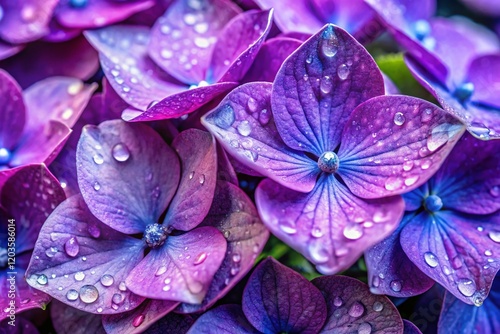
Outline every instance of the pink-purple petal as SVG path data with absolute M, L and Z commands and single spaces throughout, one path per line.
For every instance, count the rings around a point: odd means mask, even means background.
M 309 194 L 299 193 L 286 188 L 268 179 L 261 182 L 256 191 L 256 204 L 263 221 L 272 233 L 314 263 L 319 271 L 325 274 L 332 274 L 347 268 L 355 262 L 365 250 L 388 236 L 396 227 L 403 214 L 404 208 L 404 201 L 398 196 L 372 200 L 360 199 L 354 195 L 332 175 L 322 174 L 318 180 L 316 187 Z
M 242 307 L 244 313 L 249 322 L 258 330 L 263 333 L 269 333 L 294 332 L 307 334 L 318 333 L 323 326 L 326 318 L 327 305 L 319 290 L 301 275 L 271 258 L 267 258 L 257 266 L 248 281 L 243 292 Z
M 130 234 L 143 232 L 146 226 L 157 222 L 160 216 L 165 210 L 176 190 L 178 184 L 180 171 L 178 158 L 173 151 L 154 130 L 143 124 L 126 123 L 120 120 L 113 120 L 102 123 L 98 126 L 88 125 L 84 128 L 77 149 L 77 163 L 78 181 L 81 192 L 92 213 L 104 223 L 120 232 Z
M 367 285 L 362 282 L 350 277 L 344 276 L 321 276 L 311 282 L 320 290 L 326 301 L 327 309 L 327 319 L 325 325 L 319 333 L 326 334 L 346 334 L 355 332 L 360 333 L 374 333 L 395 334 L 402 333 L 403 329 L 403 323 L 398 311 L 387 297 L 371 294 Z
M 188 334 L 260 334 L 261 332 L 255 329 L 248 321 L 239 305 L 227 304 L 229 305 L 222 305 L 206 312 L 197 319 L 187 333 Z
M 163 16 L 158 19 L 152 29 L 149 47 L 149 55 L 161 68 L 177 79 L 189 85 L 196 84 L 207 79 L 213 49 L 219 35 L 229 21 L 241 11 L 238 7 L 228 0 L 203 0 L 191 3 L 184 1 L 175 1 Z M 233 41 L 235 36 L 231 35 Z
M 201 121 L 207 128 L 219 141 L 228 153 L 245 165 L 261 174 L 272 178 L 276 181 L 292 189 L 305 192 L 309 191 L 314 187 L 319 169 L 314 161 L 301 152 L 289 148 L 280 137 L 275 125 L 270 105 L 271 83 L 248 83 L 237 88 L 228 94 L 215 110 L 205 116 Z
M 46 293 L 68 305 L 90 313 L 112 314 L 135 308 L 142 302 L 143 298 L 132 293 L 126 288 L 124 281 L 128 274 L 143 257 L 144 243 L 140 240 L 127 236 L 112 229 L 101 223 L 91 214 L 81 196 L 77 195 L 68 199 L 58 206 L 45 223 L 42 228 L 33 253 L 31 261 L 26 273 L 27 282 L 33 287 Z
M 0 110 L 0 148 L 11 150 L 16 146 L 23 132 L 26 121 L 26 109 L 22 94 L 21 88 L 18 84 L 8 73 L 1 69 L 0 70 L 0 105 L 2 106 Z
M 293 149 L 311 152 L 319 156 L 326 151 L 333 151 L 340 142 L 341 134 L 349 116 L 356 106 L 372 97 L 384 94 L 383 78 L 373 59 L 361 45 L 345 31 L 330 24 L 326 26 L 307 41 L 292 54 L 284 63 L 277 75 L 273 85 L 271 102 L 277 128 L 284 142 Z
M 500 73 L 500 51 L 499 53 L 477 57 L 471 63 L 468 70 L 467 82 L 471 82 L 474 86 L 474 91 L 472 100 L 493 108 L 500 108 L 500 94 L 497 93 L 500 86 L 500 78 L 494 73 Z
M 216 184 L 217 172 L 217 158 L 215 140 L 210 133 L 201 131 L 196 129 L 190 129 L 180 133 L 174 140 L 171 147 L 176 151 L 180 158 L 182 173 L 178 187 L 164 221 L 164 224 L 177 230 L 188 231 L 200 224 L 207 214 L 210 208 L 214 194 Z
M 223 260 L 226 249 L 226 240 L 218 230 L 212 227 L 199 227 L 179 236 L 169 235 L 163 247 L 152 249 L 127 277 L 126 284 L 129 289 L 145 297 L 150 298 L 184 302 L 189 303 L 200 303 L 206 295 L 215 274 Z
M 375 198 L 399 194 L 415 189 L 428 180 L 439 168 L 465 129 L 463 125 L 445 112 L 429 102 L 416 98 L 404 96 L 384 96 L 374 98 L 357 107 L 349 119 L 342 135 L 342 143 L 339 150 L 338 156 L 340 160 L 339 174 L 353 193 L 364 198 Z
M 16 45 L 8 43 L 5 42 L 0 40 L 0 60 L 2 60 L 10 57 L 18 53 L 22 50 L 24 46 L 22 45 Z

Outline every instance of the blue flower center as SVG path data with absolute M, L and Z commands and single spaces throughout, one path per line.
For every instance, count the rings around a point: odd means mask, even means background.
M 424 201 L 424 205 L 428 212 L 435 212 L 440 210 L 443 206 L 443 203 L 440 197 L 436 195 L 431 195 L 427 197 L 426 197 Z
M 324 172 L 329 173 L 334 173 L 338 170 L 340 162 L 338 157 L 335 152 L 330 151 L 326 151 L 319 157 L 318 161 L 318 165 L 320 169 Z
M 429 35 L 431 31 L 431 27 L 427 20 L 417 20 L 413 25 L 413 31 L 415 35 L 415 36 L 418 40 L 422 41 Z
M 453 94 L 459 101 L 463 103 L 469 100 L 472 95 L 474 92 L 474 84 L 470 82 L 465 82 L 456 88 Z
M 88 4 L 88 0 L 70 0 L 70 6 L 74 8 L 82 8 L 87 6 Z
M 11 159 L 12 156 L 11 151 L 5 148 L 0 148 L 0 165 L 5 165 L 9 163 Z
M 157 248 L 163 245 L 168 235 L 168 230 L 163 226 L 159 224 L 155 223 L 147 225 L 143 236 L 143 239 L 150 248 Z

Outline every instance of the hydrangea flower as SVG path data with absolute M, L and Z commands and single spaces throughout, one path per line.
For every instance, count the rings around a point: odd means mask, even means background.
M 466 133 L 460 140 L 441 168 L 428 182 L 412 192 L 404 195 L 406 203 L 406 213 L 399 227 L 391 236 L 365 253 L 372 292 L 400 296 L 411 296 L 425 291 L 436 281 L 458 299 L 465 303 L 480 306 L 487 296 L 494 277 L 500 267 L 500 210 L 500 186 L 499 141 L 483 142 Z
M 403 323 L 396 309 L 387 297 L 372 295 L 365 284 L 355 279 L 344 276 L 326 276 L 317 278 L 310 282 L 302 276 L 271 258 L 268 258 L 257 266 L 248 281 L 243 292 L 242 305 L 223 305 L 204 313 L 193 325 L 187 333 L 340 333 L 356 331 L 362 333 L 382 332 L 387 333 L 403 333 Z
M 215 143 L 210 134 L 196 130 L 188 130 L 177 136 L 170 149 L 155 131 L 143 124 L 128 124 L 118 120 L 104 122 L 98 126 L 86 126 L 78 143 L 77 154 L 78 181 L 81 194 L 71 197 L 57 207 L 42 228 L 27 274 L 28 283 L 69 305 L 90 313 L 111 315 L 129 311 L 122 317 L 133 316 L 126 324 L 111 319 L 110 326 L 138 327 L 146 323 L 150 325 L 182 302 L 193 304 L 195 309 L 211 304 L 231 287 L 249 268 L 267 240 L 267 233 L 258 220 L 255 209 L 237 188 L 225 183 L 216 194 L 217 198 L 212 206 L 217 174 Z M 233 244 L 230 237 L 238 240 Z
M 74 124 L 85 107 L 96 85 L 85 86 L 79 79 L 59 77 L 50 78 L 39 82 L 22 92 L 20 87 L 8 73 L 0 69 L 0 115 L 0 174 L 7 169 L 32 163 L 44 163 L 48 165 L 55 158 L 70 134 L 70 127 Z
M 404 203 L 398 194 L 415 189 L 424 182 L 437 170 L 463 130 L 463 126 L 442 110 L 423 100 L 404 96 L 380 96 L 385 92 L 382 75 L 371 57 L 364 48 L 343 30 L 332 25 L 327 25 L 307 41 L 284 62 L 273 83 L 251 83 L 238 87 L 225 97 L 218 107 L 203 118 L 202 122 L 216 137 L 230 154 L 247 167 L 267 177 L 256 189 L 256 203 L 263 221 L 276 236 L 311 260 L 321 273 L 332 273 L 347 268 L 361 255 L 363 250 L 381 240 L 396 227 L 404 211 Z
M 271 27 L 272 11 L 260 11 L 252 10 L 240 14 L 241 10 L 232 3 L 225 0 L 204 0 L 182 1 L 178 0 L 171 5 L 162 17 L 158 19 L 152 29 L 140 26 L 116 26 L 85 33 L 88 39 L 99 52 L 102 68 L 111 85 L 125 101 L 136 109 L 123 115 L 124 119 L 137 121 L 176 118 L 193 111 L 204 105 L 220 94 L 236 86 L 251 66 Z M 237 40 L 233 36 L 241 36 Z
M 44 221 L 57 205 L 65 199 L 64 192 L 55 178 L 43 164 L 32 164 L 11 169 L 0 174 L 0 291 L 4 294 L 0 301 L 0 321 L 10 317 L 14 313 L 38 307 L 44 308 L 50 300 L 50 296 L 29 286 L 23 277 L 27 267 L 39 232 Z M 12 256 L 9 243 L 15 236 L 15 249 L 14 264 L 7 259 Z M 12 278 L 14 276 L 15 286 L 15 295 L 14 300 L 9 297 Z M 12 299 L 16 303 L 13 311 L 9 304 Z M 11 225 L 10 220 L 15 220 Z

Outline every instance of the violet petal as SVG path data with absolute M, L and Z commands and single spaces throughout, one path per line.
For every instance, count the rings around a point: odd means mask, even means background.
M 22 94 L 21 88 L 15 80 L 8 73 L 1 69 L 0 70 L 0 104 L 2 107 L 0 110 L 0 149 L 6 149 L 10 151 L 16 146 L 23 132 L 26 121 L 26 110 Z M 4 164 L 3 160 L 0 165 Z
M 500 109 L 500 97 L 496 88 L 500 85 L 500 79 L 494 74 L 500 72 L 500 54 L 487 55 L 475 58 L 470 65 L 466 81 L 471 82 L 474 86 L 474 92 L 472 98 L 473 101 L 498 109 Z
M 50 307 L 50 312 L 53 326 L 57 333 L 74 334 L 85 334 L 83 332 L 99 334 L 104 334 L 106 333 L 103 327 L 100 315 L 85 312 L 69 306 L 56 300 L 51 302 Z
M 404 319 L 403 318 L 404 328 L 403 334 L 422 334 L 422 333 L 418 327 L 414 324 L 408 320 Z
M 273 113 L 277 128 L 284 142 L 293 149 L 311 152 L 319 156 L 326 151 L 333 151 L 339 144 L 342 131 L 351 113 L 356 106 L 372 97 L 384 94 L 383 78 L 373 59 L 361 45 L 344 30 L 329 24 L 308 40 L 291 55 L 283 64 L 274 81 L 271 100 Z
M 5 42 L 0 40 L 0 60 L 2 60 L 10 57 L 18 53 L 22 50 L 24 46 L 22 45 L 16 45 L 8 43 Z
M 248 321 L 239 305 L 227 304 L 229 305 L 222 305 L 206 312 L 200 316 L 186 334 L 260 334 L 261 332 L 255 329 Z

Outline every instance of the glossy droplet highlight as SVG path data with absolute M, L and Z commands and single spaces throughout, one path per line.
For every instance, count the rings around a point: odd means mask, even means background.
M 64 244 L 66 254 L 71 257 L 74 257 L 78 255 L 80 247 L 76 237 L 72 237 L 66 241 L 65 246 Z
M 113 276 L 109 275 L 110 274 L 106 274 L 101 277 L 100 281 L 103 286 L 107 287 L 111 286 L 114 282 L 114 280 Z
M 406 119 L 403 113 L 399 112 L 397 112 L 394 116 L 394 123 L 398 126 L 402 126 L 404 123 Z
M 297 231 L 295 222 L 294 222 L 290 220 L 286 219 L 279 222 L 279 228 L 284 232 L 291 235 L 296 233 Z
M 235 115 L 234 110 L 232 106 L 228 104 L 225 105 L 215 110 L 214 113 L 207 117 L 207 120 L 211 120 L 215 123 L 214 124 L 223 129 L 227 129 L 232 126 L 235 120 Z
M 2 147 L 1 149 L 0 147 L 0 165 L 3 165 L 8 163 L 11 159 L 11 154 L 10 150 L 7 149 Z
M 257 103 L 255 99 L 251 97 L 250 97 L 247 102 L 248 111 L 253 112 L 257 111 Z
M 38 284 L 42 285 L 46 285 L 48 283 L 48 279 L 46 275 L 42 274 L 38 276 L 36 280 Z
M 247 136 L 250 135 L 252 129 L 250 123 L 246 120 L 243 121 L 238 124 L 237 128 L 238 132 L 243 136 Z
M 85 285 L 80 288 L 79 295 L 81 301 L 88 304 L 95 302 L 98 298 L 99 297 L 99 293 L 96 287 L 92 285 Z
M 200 293 L 203 289 L 203 285 L 199 282 L 198 281 L 194 281 L 189 284 L 188 285 L 188 289 L 194 294 Z
M 463 103 L 464 103 L 470 99 L 474 92 L 475 88 L 474 84 L 470 82 L 465 82 L 456 88 L 453 94 L 457 99 Z
M 114 304 L 118 304 L 118 305 L 122 303 L 124 300 L 124 296 L 122 294 L 116 293 L 112 296 L 112 301 Z
M 345 64 L 341 64 L 337 69 L 337 73 L 338 77 L 342 80 L 346 80 L 350 72 L 349 67 Z
M 95 191 L 99 191 L 101 187 L 101 186 L 97 181 L 95 182 L 94 183 L 93 187 Z
M 457 281 L 457 286 L 460 293 L 467 297 L 469 297 L 473 295 L 476 291 L 476 285 L 474 281 L 470 279 L 461 279 Z
M 155 276 L 160 276 L 164 274 L 167 270 L 168 269 L 164 266 L 162 266 L 158 268 L 155 274 Z
M 338 296 L 337 295 L 334 299 L 333 304 L 334 302 L 334 306 L 338 307 L 342 306 L 343 302 L 343 300 Z
M 233 262 L 237 263 L 241 261 L 241 255 L 237 253 L 235 254 L 234 254 L 232 258 Z
M 365 322 L 366 323 L 361 323 L 358 328 L 358 334 L 370 334 L 372 332 L 372 328 L 370 324 Z
M 429 252 L 425 252 L 427 253 L 424 253 L 424 259 L 427 265 L 428 265 L 433 268 L 437 267 L 438 265 L 438 261 L 436 257 L 433 253 Z
M 56 253 L 57 255 L 58 249 L 54 247 L 51 247 L 45 251 L 46 256 L 50 258 L 52 258 Z
M 325 151 L 318 159 L 318 163 L 317 161 L 318 166 L 323 172 L 330 173 L 335 173 L 338 169 L 340 165 L 340 162 L 338 157 L 335 152 L 329 151 Z
M 115 160 L 119 162 L 126 162 L 130 157 L 130 152 L 128 148 L 125 144 L 121 143 L 117 143 L 113 148 L 112 151 L 112 155 Z
M 81 281 L 85 278 L 85 274 L 84 273 L 80 271 L 80 272 L 75 273 L 74 277 L 76 281 Z
M 79 295 L 78 291 L 74 290 L 76 289 L 71 289 L 66 293 L 66 297 L 68 301 L 74 301 L 78 299 Z
M 134 318 L 133 323 L 132 321 L 132 325 L 135 327 L 138 327 L 144 322 L 145 318 L 145 316 L 141 314 L 141 315 L 138 316 Z
M 500 231 L 497 230 L 493 230 L 488 233 L 489 238 L 493 241 L 497 243 L 500 243 Z
M 328 26 L 324 31 L 322 35 L 322 41 L 321 39 L 320 45 L 321 51 L 323 55 L 329 58 L 334 57 L 337 53 L 339 48 L 339 44 L 338 39 L 336 35 L 332 26 Z
M 331 78 L 329 76 L 325 76 L 321 78 L 320 85 L 320 89 L 323 94 L 327 94 L 331 92 L 333 86 Z
M 95 164 L 100 165 L 104 162 L 103 156 L 100 154 L 98 153 L 93 156 L 93 160 Z
M 202 263 L 206 260 L 207 256 L 208 255 L 204 252 L 202 253 L 201 253 L 196 257 L 194 262 L 193 263 L 194 265 L 198 265 Z
M 344 237 L 345 237 L 350 240 L 356 240 L 362 237 L 363 233 L 363 227 L 359 224 L 353 223 L 349 223 L 344 227 L 343 232 Z
M 373 310 L 377 312 L 381 312 L 382 311 L 384 307 L 382 303 L 377 301 L 373 304 Z
M 390 288 L 395 292 L 400 292 L 402 288 L 402 282 L 399 280 L 394 280 L 390 282 Z
M 352 317 L 357 318 L 363 315 L 364 311 L 364 306 L 359 302 L 354 302 L 349 309 L 348 314 Z

